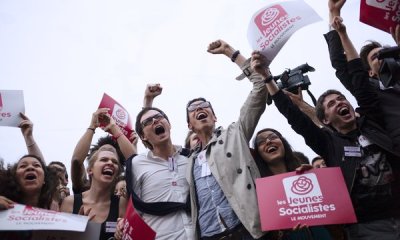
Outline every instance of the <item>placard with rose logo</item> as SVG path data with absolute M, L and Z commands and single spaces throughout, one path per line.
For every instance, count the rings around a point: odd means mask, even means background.
M 266 231 L 282 229 L 291 229 L 299 223 L 309 226 L 333 224 L 352 223 L 357 221 L 348 191 L 343 178 L 340 168 L 323 168 L 308 171 L 303 174 L 297 174 L 293 172 L 281 174 L 256 180 L 258 202 L 260 211 L 262 230 Z
M 100 103 L 99 108 L 107 108 L 111 109 L 108 112 L 115 121 L 117 125 L 118 125 L 125 136 L 129 139 L 133 131 L 131 120 L 131 118 L 128 112 L 124 107 L 111 97 L 105 93 L 104 92 L 102 99 Z
M 400 5 L 398 0 L 360 0 L 360 21 L 373 27 L 377 28 L 386 32 L 390 33 L 390 27 L 395 28 L 397 24 L 400 24 Z

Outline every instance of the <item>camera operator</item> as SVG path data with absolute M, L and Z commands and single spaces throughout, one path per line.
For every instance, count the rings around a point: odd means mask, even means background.
M 382 61 L 377 58 L 377 54 L 382 48 L 381 44 L 372 41 L 361 49 L 360 56 L 364 66 L 368 72 L 370 77 L 369 82 L 374 88 L 379 99 L 384 121 L 384 125 L 389 135 L 392 139 L 396 150 L 400 150 L 400 113 L 399 109 L 400 103 L 400 89 L 399 85 L 395 85 L 388 88 L 384 87 L 381 81 L 379 81 L 380 69 Z M 345 87 L 348 90 L 354 95 L 354 87 L 351 82 L 352 76 L 348 71 L 348 67 L 342 43 L 338 33 L 335 29 L 324 35 L 328 45 L 331 63 L 336 72 L 337 77 Z M 330 12 L 330 23 L 332 24 L 334 18 L 340 16 L 340 11 L 346 0 L 329 0 L 328 4 Z M 392 34 L 396 42 L 400 43 L 400 28 L 396 27 L 396 32 Z M 395 81 L 400 82 L 400 79 L 395 79 Z M 366 113 L 358 112 L 362 115 Z M 344 34 L 347 34 L 344 28 Z M 351 43 L 350 39 L 347 40 Z

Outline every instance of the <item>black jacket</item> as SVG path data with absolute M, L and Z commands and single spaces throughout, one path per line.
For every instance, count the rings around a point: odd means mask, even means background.
M 352 190 L 357 168 L 358 168 L 362 158 L 345 156 L 344 147 L 359 147 L 357 139 L 360 134 L 364 135 L 373 143 L 379 146 L 387 154 L 389 162 L 394 162 L 394 167 L 398 168 L 400 158 L 400 154 L 394 151 L 391 138 L 387 135 L 386 131 L 382 128 L 381 115 L 376 93 L 368 83 L 364 80 L 367 76 L 365 71 L 363 71 L 360 59 L 355 59 L 349 63 L 349 70 L 353 77 L 354 95 L 357 100 L 361 110 L 364 114 L 357 119 L 357 129 L 347 134 L 341 134 L 326 128 L 320 128 L 314 124 L 312 120 L 306 115 L 300 111 L 298 107 L 292 103 L 290 99 L 281 91 L 274 95 L 272 97 L 278 109 L 287 119 L 289 123 L 296 132 L 304 137 L 306 144 L 318 154 L 323 157 L 329 167 L 340 167 L 342 171 L 347 186 L 350 194 Z M 398 212 L 392 214 L 398 215 Z
M 389 135 L 393 140 L 394 148 L 396 151 L 400 151 L 400 90 L 397 86 L 393 88 L 385 89 L 380 89 L 379 80 L 375 79 L 369 78 L 370 85 L 374 88 L 379 99 L 384 121 L 384 127 L 387 131 Z M 352 77 L 348 70 L 348 65 L 342 44 L 336 29 L 325 34 L 324 35 L 326 42 L 327 42 L 332 66 L 336 71 L 336 75 L 345 88 L 354 95 L 354 87 L 351 81 Z M 364 114 L 361 111 L 360 114 Z

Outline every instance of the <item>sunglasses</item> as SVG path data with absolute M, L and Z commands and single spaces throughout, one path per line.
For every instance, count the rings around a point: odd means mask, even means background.
M 271 134 L 266 137 L 261 137 L 256 140 L 257 147 L 258 146 L 260 146 L 267 142 L 267 140 L 272 141 L 280 138 L 279 137 L 279 136 L 273 133 Z
M 160 113 L 158 113 L 145 119 L 141 122 L 141 124 L 143 128 L 152 124 L 153 124 L 154 121 L 157 121 L 162 119 L 165 117 Z
M 199 108 L 209 108 L 211 106 L 210 102 L 206 101 L 207 102 L 201 102 L 197 104 L 192 104 L 187 107 L 187 110 L 190 112 L 192 112 Z

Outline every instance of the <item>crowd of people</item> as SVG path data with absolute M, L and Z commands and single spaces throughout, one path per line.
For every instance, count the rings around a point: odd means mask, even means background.
M 333 29 L 325 34 L 331 63 L 339 80 L 356 99 L 358 105 L 355 109 L 346 98 L 345 94 L 333 89 L 325 91 L 318 99 L 315 109 L 302 99 L 301 88 L 295 93 L 280 89 L 274 80 L 264 55 L 257 51 L 248 59 L 222 39 L 213 42 L 208 45 L 208 53 L 224 55 L 243 71 L 253 86 L 240 110 L 239 118 L 225 128 L 217 126 L 217 118 L 211 103 L 203 97 L 197 97 L 187 102 L 186 115 L 188 131 L 183 147 L 174 143 L 171 137 L 171 124 L 165 112 L 153 106 L 153 100 L 163 92 L 160 84 L 148 84 L 145 89 L 143 107 L 136 117 L 135 130 L 129 137 L 125 136 L 109 113 L 109 109 L 101 108 L 95 111 L 87 128 L 77 143 L 72 155 L 70 174 L 62 162 L 52 162 L 46 165 L 44 158 L 33 136 L 33 124 L 27 116 L 21 113 L 20 126 L 28 152 L 14 164 L 8 166 L 0 165 L 0 210 L 10 209 L 17 203 L 58 211 L 89 216 L 90 220 L 101 224 L 100 239 L 122 239 L 124 222 L 123 218 L 130 197 L 143 219 L 155 232 L 157 240 L 186 239 L 216 240 L 221 239 L 386 239 L 400 239 L 400 112 L 396 103 L 400 101 L 400 79 L 396 79 L 393 85 L 388 87 L 381 84 L 380 67 L 383 61 L 376 58 L 382 47 L 379 43 L 371 41 L 358 53 L 351 42 L 340 14 L 346 0 L 328 0 L 330 21 Z M 260 215 L 257 199 L 255 179 L 294 171 L 302 173 L 312 168 L 340 167 L 357 216 L 357 223 L 342 225 L 316 226 L 311 227 L 298 224 L 292 228 L 266 232 L 261 230 Z M 268 95 L 296 133 L 304 137 L 305 142 L 317 155 L 311 161 L 299 151 L 294 150 L 281 132 L 267 127 L 268 123 L 258 123 L 266 108 Z M 0 239 L 29 239 L 30 232 L 4 232 L 0 233 Z M 108 134 L 92 145 L 94 133 L 100 129 Z M 396 43 L 400 43 L 400 25 L 391 31 Z M 149 151 L 138 153 L 137 145 L 139 138 Z M 259 124 L 267 126 L 253 135 Z M 67 186 L 70 178 L 72 182 L 72 193 Z

